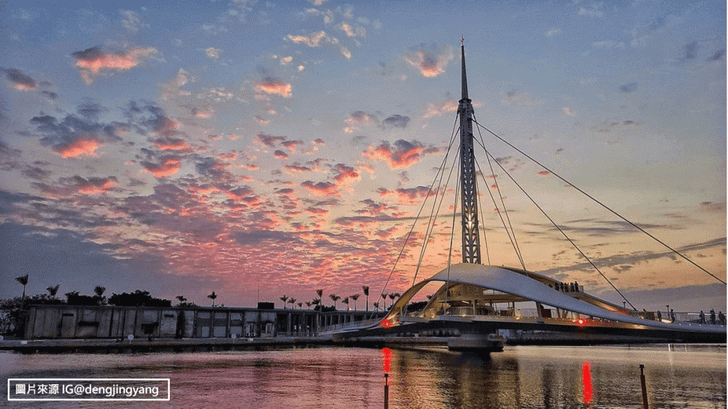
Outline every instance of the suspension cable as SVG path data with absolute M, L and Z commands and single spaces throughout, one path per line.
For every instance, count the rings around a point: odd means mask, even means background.
M 496 161 L 496 162 L 501 169 L 521 191 L 533 204 L 572 245 L 589 263 L 610 285 L 635 311 L 637 310 L 634 306 L 599 269 L 591 260 L 561 228 L 554 221 L 538 204 L 505 169 L 501 164 Z M 489 151 L 485 150 L 488 156 L 492 156 Z
M 427 200 L 426 200 L 433 188 L 439 174 L 441 170 L 439 170 L 429 188 L 427 196 L 423 202 L 408 233 L 407 234 L 401 249 L 393 264 L 393 266 L 387 279 L 376 301 L 377 302 L 382 298 L 381 294 L 385 291 L 393 275 L 397 265 L 405 250 L 408 242 L 415 228 Z M 453 125 L 453 129 L 450 140 L 451 139 L 448 149 L 439 169 L 441 168 L 444 173 L 445 164 L 451 148 L 453 141 L 457 124 L 457 115 Z M 372 317 L 374 312 L 372 311 Z
M 641 232 L 679 256 L 694 266 L 723 284 L 726 285 L 725 281 L 719 278 L 678 251 L 662 241 L 639 226 L 621 215 L 603 203 L 587 193 L 541 163 L 507 141 L 494 132 L 473 119 L 474 123 L 481 127 L 489 133 L 518 152 L 535 163 L 539 166 L 587 197 L 619 218 Z
M 494 182 L 500 199 L 501 205 L 505 214 L 506 220 L 503 219 L 503 216 L 499 210 L 500 209 L 493 196 L 492 192 L 488 189 L 489 194 L 494 205 L 495 206 L 504 229 L 505 230 L 517 256 L 524 270 L 527 270 L 525 264 L 522 254 L 518 245 L 514 229 L 506 206 L 502 194 L 500 187 L 497 181 L 489 155 L 485 155 L 488 162 L 490 171 L 494 178 Z M 487 151 L 482 136 L 479 131 L 481 141 L 475 140 L 487 154 Z M 476 161 L 485 185 L 487 188 L 487 183 L 485 177 L 479 164 L 476 159 Z

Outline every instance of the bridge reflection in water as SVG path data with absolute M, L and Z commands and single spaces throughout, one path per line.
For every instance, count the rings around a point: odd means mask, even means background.
M 568 285 L 539 274 L 519 269 L 464 263 L 452 265 L 409 289 L 395 302 L 388 315 L 376 323 L 352 323 L 348 327 L 332 328 L 330 334 L 337 340 L 364 340 L 374 337 L 393 337 L 412 336 L 419 338 L 448 338 L 448 344 L 452 349 L 501 350 L 503 344 L 546 344 L 555 345 L 671 342 L 726 343 L 726 322 L 711 324 L 678 320 L 673 316 L 630 310 L 591 295 L 573 283 Z M 411 301 L 428 283 L 443 283 L 422 309 L 413 310 Z

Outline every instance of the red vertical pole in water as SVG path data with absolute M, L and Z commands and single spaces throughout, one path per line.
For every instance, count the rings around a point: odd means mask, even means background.
M 389 374 L 385 373 L 385 377 L 384 396 L 384 409 L 388 409 L 389 397 L 389 382 L 388 378 Z
M 642 394 L 643 406 L 644 409 L 649 409 L 648 406 L 648 402 L 645 377 L 643 372 L 644 368 L 644 364 L 640 364 L 640 377 Z

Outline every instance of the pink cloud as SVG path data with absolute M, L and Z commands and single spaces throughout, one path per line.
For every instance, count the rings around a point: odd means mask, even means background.
M 258 141 L 262 143 L 262 144 L 266 146 L 273 147 L 277 144 L 276 143 L 282 142 L 286 140 L 286 136 L 277 136 L 269 135 L 262 133 L 261 133 L 257 135 L 257 137 Z
M 458 108 L 458 102 L 452 99 L 447 99 L 446 101 L 440 104 L 432 103 L 428 106 L 424 114 L 423 113 L 423 118 L 428 118 L 441 115 L 445 113 L 456 112 Z
M 36 89 L 38 85 L 32 78 L 23 72 L 19 70 L 11 68 L 5 69 L 0 68 L 0 72 L 5 72 L 7 80 L 11 82 L 13 87 L 17 90 L 24 91 L 31 91 Z
M 329 210 L 321 208 L 314 207 L 310 207 L 306 209 L 306 212 L 320 216 L 323 216 L 328 214 L 329 212 Z
M 71 55 L 76 58 L 76 66 L 81 69 L 81 73 L 82 77 L 86 83 L 90 83 L 92 79 L 91 75 L 98 75 L 103 70 L 128 70 L 140 64 L 142 60 L 157 52 L 156 48 L 148 47 L 136 47 L 126 51 L 114 53 L 104 51 L 97 47 L 92 47 L 85 50 L 72 53 Z
M 430 194 L 429 188 L 425 186 L 420 186 L 413 188 L 399 188 L 395 190 L 389 190 L 382 188 L 378 189 L 377 191 L 381 197 L 391 196 L 391 195 L 395 196 L 400 204 L 409 204 L 419 202 Z M 435 195 L 435 192 L 430 193 Z
M 335 181 L 339 186 L 346 185 L 360 179 L 360 175 L 354 168 L 341 164 L 336 164 L 333 169 L 337 174 L 334 178 Z
M 435 45 L 428 47 L 422 45 L 418 48 L 412 49 L 405 55 L 405 60 L 413 67 L 419 70 L 424 77 L 434 77 L 445 72 L 448 64 L 453 58 L 453 53 L 450 47 L 442 46 L 435 48 Z
M 276 150 L 274 153 L 274 157 L 278 159 L 285 160 L 289 159 L 289 155 L 286 153 L 280 150 Z
M 425 148 L 420 142 L 416 141 L 409 142 L 401 139 L 396 141 L 393 147 L 386 141 L 376 147 L 371 147 L 361 155 L 375 160 L 379 160 L 387 162 L 391 169 L 397 169 L 406 168 L 420 161 L 428 154 L 433 154 L 438 152 L 438 148 Z
M 299 164 L 294 164 L 292 165 L 286 165 L 284 168 L 287 170 L 297 173 L 309 172 L 313 170 L 312 169 L 306 166 L 298 165 Z
M 118 184 L 118 180 L 114 177 L 104 178 L 96 178 L 92 177 L 87 180 L 77 176 L 78 186 L 78 192 L 85 194 L 97 194 L 104 193 L 110 190 Z
M 158 178 L 159 178 L 176 174 L 181 168 L 181 159 L 172 157 L 168 157 L 163 159 L 161 163 L 153 163 L 145 161 L 141 163 L 145 170 L 153 175 Z
M 368 124 L 376 123 L 377 121 L 376 117 L 373 115 L 363 111 L 355 111 L 349 115 L 345 121 L 345 126 L 344 131 L 347 133 L 353 133 L 354 130 Z
M 298 146 L 303 144 L 303 141 L 299 140 L 292 140 L 288 141 L 285 141 L 280 144 L 283 146 L 291 152 L 294 153 L 296 152 Z
M 77 157 L 82 155 L 93 156 L 95 152 L 101 145 L 100 141 L 94 138 L 79 138 L 68 144 L 54 147 L 54 150 L 63 158 L 70 158 Z
M 154 143 L 160 150 L 181 151 L 191 151 L 192 149 L 184 140 L 176 138 L 160 138 L 154 141 Z
M 315 183 L 311 181 L 306 181 L 300 184 L 302 186 L 314 194 L 320 196 L 335 196 L 339 195 L 339 189 L 337 185 L 333 183 L 329 182 L 321 182 Z

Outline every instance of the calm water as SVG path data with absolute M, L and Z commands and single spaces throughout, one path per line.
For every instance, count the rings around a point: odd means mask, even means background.
M 440 350 L 419 351 L 413 350 L 342 348 L 303 348 L 282 350 L 115 355 L 111 354 L 25 355 L 0 352 L 1 407 L 181 407 L 204 408 L 383 408 L 385 369 L 390 373 L 390 408 L 642 408 L 639 364 L 644 364 L 650 408 L 726 408 L 726 349 L 716 347 L 704 348 L 679 346 L 671 352 L 666 347 L 511 347 L 485 358 Z M 171 379 L 171 402 L 60 402 L 21 404 L 7 401 L 7 379 L 12 377 L 41 378 L 163 377 Z

